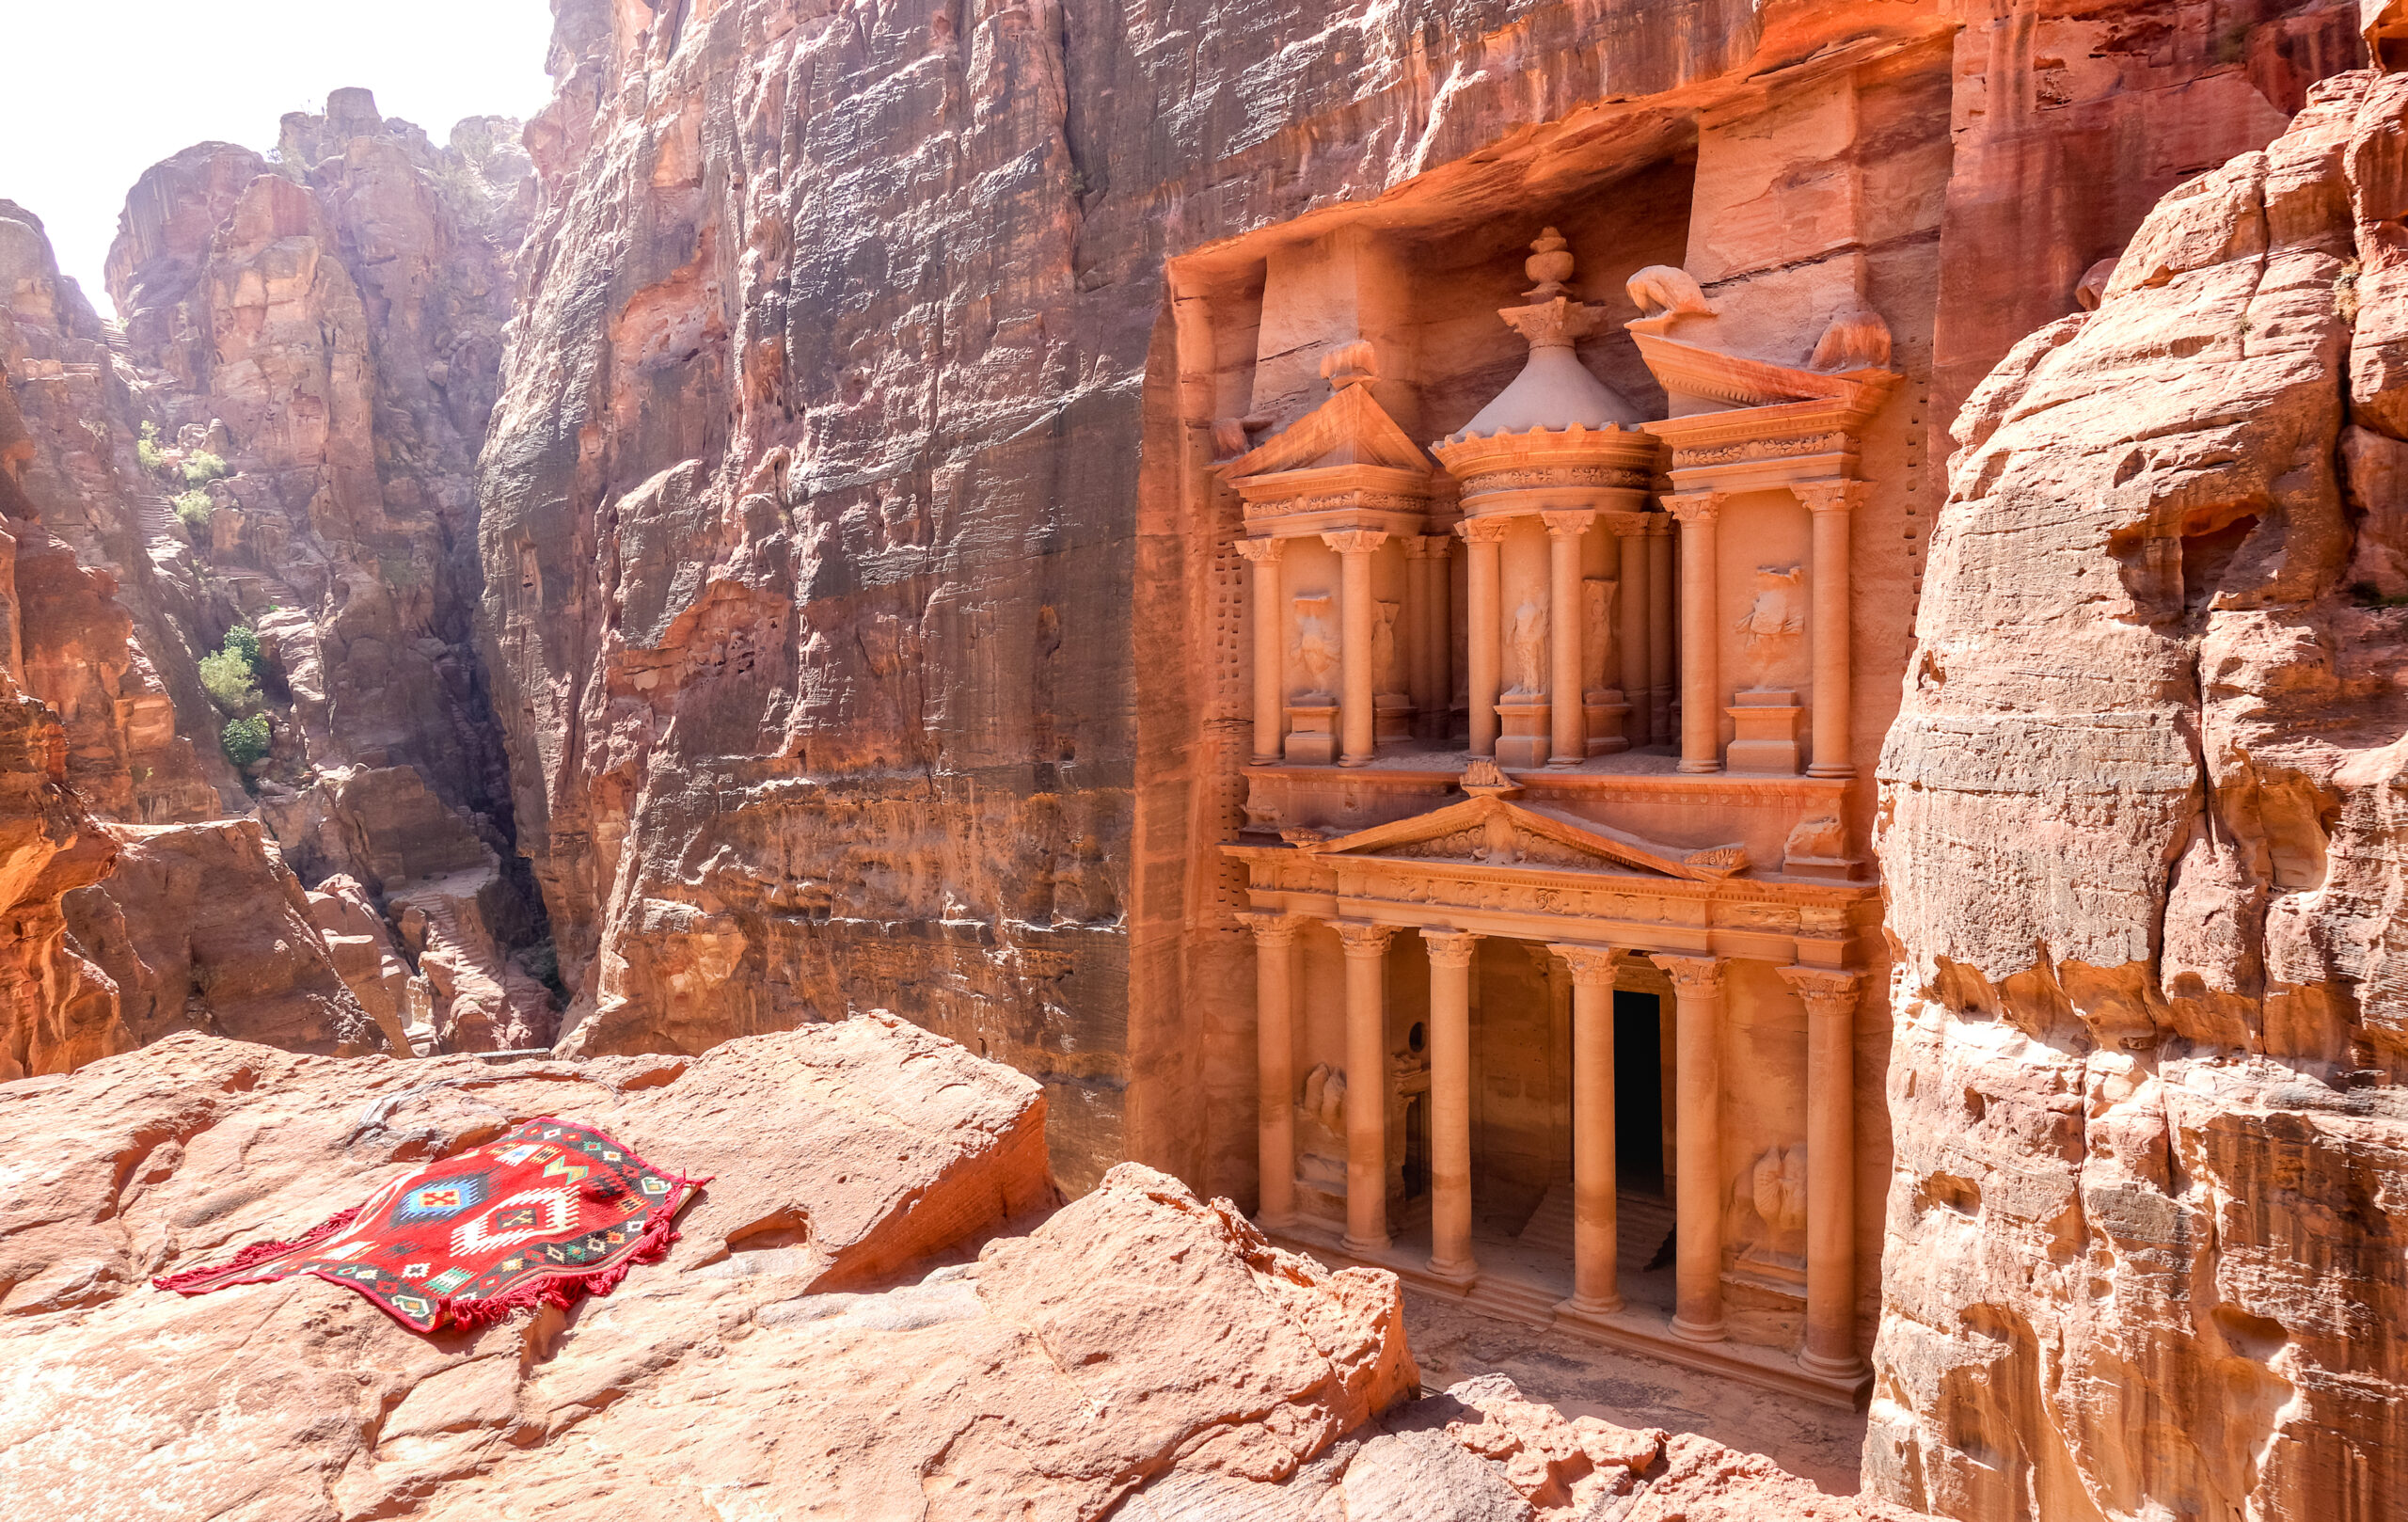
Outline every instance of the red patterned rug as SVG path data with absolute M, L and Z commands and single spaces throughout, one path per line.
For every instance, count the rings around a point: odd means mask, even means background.
M 224 1264 L 155 1278 L 156 1288 L 192 1294 L 307 1273 L 355 1289 L 414 1330 L 477 1325 L 543 1303 L 567 1308 L 580 1293 L 607 1294 L 634 1264 L 657 1261 L 677 1238 L 673 1217 L 691 1191 L 709 1181 L 661 1172 L 599 1130 L 547 1118 L 527 1122 L 495 1142 L 386 1183 L 358 1207 L 340 1213 L 293 1242 L 254 1243 Z

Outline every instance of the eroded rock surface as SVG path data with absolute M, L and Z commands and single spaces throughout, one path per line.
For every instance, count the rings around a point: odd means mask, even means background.
M 185 1033 L 69 1074 L 0 1086 L 0 1154 L 24 1161 L 0 1213 L 0 1354 L 20 1376 L 0 1391 L 0 1508 L 123 1519 L 531 1516 L 603 1504 L 634 1516 L 705 1514 L 734 1495 L 760 1514 L 791 1517 L 1295 1518 L 1297 1522 L 1729 1522 L 1770 1516 L 1890 1522 L 1890 1508 L 1834 1497 L 1719 1444 L 1566 1419 L 1493 1375 L 1418 1401 L 1395 1278 L 1372 1270 L 1330 1271 L 1269 1243 L 1229 1206 L 1134 1164 L 1055 1212 L 1038 1084 L 885 1015 L 730 1042 L 697 1059 L 629 1056 L 491 1066 L 472 1057 L 321 1059 Z M 352 1292 L 309 1277 L 187 1299 L 150 1289 L 147 1276 L 215 1259 L 248 1239 L 295 1233 L 395 1172 L 480 1143 L 538 1114 L 600 1124 L 661 1165 L 717 1177 L 688 1207 L 669 1259 L 637 1271 L 610 1296 L 472 1333 L 411 1334 Z
M 1884 750 L 1882 864 L 1902 973 L 1889 1088 L 1896 1143 L 1867 1479 L 1890 1497 L 1963 1518 L 2385 1515 L 2408 1504 L 2408 1361 L 2400 1340 L 2408 1290 L 2395 1206 L 2408 1183 L 2408 959 L 2398 909 L 2408 890 L 2401 799 L 2408 778 L 2400 478 L 2401 214 L 2408 212 L 2408 80 L 2358 72 L 2322 84 L 2284 136 L 2169 193 L 2124 250 L 2096 309 L 2043 326 L 1977 387 L 1965 411 L 1902 713 Z
M 292 1051 L 351 1055 L 378 1051 L 410 1054 L 403 1024 L 372 1018 L 338 971 L 301 885 L 268 843 L 257 820 L 229 819 L 187 826 L 103 826 L 116 847 L 116 866 L 104 880 L 67 895 L 62 905 L 73 943 L 118 988 L 118 1017 L 111 1052 L 124 1051 L 179 1030 L 197 1030 Z

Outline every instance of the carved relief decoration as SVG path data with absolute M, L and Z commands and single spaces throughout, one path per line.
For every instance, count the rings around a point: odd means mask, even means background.
M 1532 599 L 1519 604 L 1513 616 L 1507 642 L 1516 666 L 1516 680 L 1508 696 L 1545 697 L 1548 661 L 1548 610 Z
M 1803 589 L 1803 566 L 1795 563 L 1783 566 L 1759 566 L 1756 572 L 1757 589 L 1751 605 L 1734 627 L 1741 633 L 1751 649 L 1803 634 L 1807 616 Z
M 1326 704 L 1336 702 L 1330 678 L 1340 659 L 1339 634 L 1331 615 L 1331 597 L 1325 594 L 1297 596 L 1293 599 L 1296 629 L 1295 660 L 1305 678 L 1305 688 L 1297 696 L 1299 701 Z
M 1587 690 L 1601 690 L 1613 686 L 1608 674 L 1610 651 L 1621 588 L 1617 579 L 1588 579 L 1583 582 L 1584 599 L 1583 682 Z

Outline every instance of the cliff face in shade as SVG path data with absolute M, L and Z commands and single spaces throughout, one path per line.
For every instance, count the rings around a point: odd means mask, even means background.
M 2324 83 L 2282 137 L 2165 195 L 2124 250 L 2097 309 L 2042 326 L 1992 371 L 1965 406 L 1902 712 L 1884 748 L 1881 855 L 1901 972 L 1889 1090 L 1896 1135 L 1867 1481 L 1891 1497 L 1951 1517 L 2384 1516 L 2408 1505 L 2408 1353 L 2400 1340 L 2408 1286 L 2396 1214 L 2408 1167 L 2408 949 L 2399 912 L 2408 894 L 2408 699 L 2398 677 L 2408 644 L 2408 440 L 2399 335 L 2408 325 L 2408 79 L 2350 72 Z

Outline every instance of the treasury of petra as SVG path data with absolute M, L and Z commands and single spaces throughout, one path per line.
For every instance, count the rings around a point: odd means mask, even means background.
M 2385 1522 L 2408 1503 L 2408 0 L 549 0 L 548 104 L 429 134 L 359 88 L 134 169 L 113 243 L 78 247 L 33 199 L 0 199 L 0 1513 L 158 1522 L 578 1514 L 1152 1522 Z
M 1340 1251 L 1431 1276 L 1470 1288 L 1476 1301 L 1703 1358 L 1846 1404 L 1862 1381 L 1857 1257 L 1878 1258 L 1879 1091 L 1857 1096 L 1859 1007 L 1885 982 L 1866 837 L 1882 710 L 1861 721 L 1851 690 L 1894 691 L 1902 647 L 1851 637 L 1851 542 L 1915 522 L 1902 429 L 1876 430 L 1897 373 L 1868 250 L 1907 231 L 1824 218 L 1751 259 L 1777 266 L 1766 280 L 1719 279 L 1715 300 L 1678 264 L 1624 265 L 1615 304 L 1590 301 L 1570 240 L 1545 226 L 1518 272 L 1534 283 L 1493 314 L 1528 358 L 1492 395 L 1498 345 L 1449 286 L 1494 290 L 1494 271 L 1415 279 L 1418 254 L 1454 230 L 1341 230 L 1265 251 L 1238 319 L 1252 342 L 1213 474 L 1236 491 L 1248 579 L 1253 729 L 1244 830 L 1225 853 L 1246 872 L 1259 1101 L 1259 1219 L 1275 1229 L 1338 1231 Z M 1698 208 L 1748 199 L 1782 166 L 1764 148 L 1795 134 L 1845 142 L 1864 88 L 1852 64 L 1798 82 L 1776 124 L 1747 111 L 1652 173 L 1631 210 L 1578 226 L 1585 247 L 1625 260 L 1655 257 Z M 1909 600 L 1903 554 L 1866 566 L 1863 592 Z M 1623 1266 L 1644 1275 L 1671 1226 L 1671 1282 L 1623 1292 Z M 1727 1341 L 1796 1355 L 1796 1365 L 1713 1351 Z M 1636 396 L 1636 404 L 1582 362 L 1583 341 Z M 1209 296 L 1197 336 L 1222 353 Z

